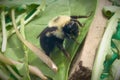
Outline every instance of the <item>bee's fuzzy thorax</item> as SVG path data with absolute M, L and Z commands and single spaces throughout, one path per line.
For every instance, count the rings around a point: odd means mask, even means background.
M 56 27 L 61 28 L 63 27 L 70 22 L 71 19 L 70 16 L 61 15 L 63 16 L 58 16 L 54 18 L 50 21 L 48 25 L 50 27 L 54 27 L 52 26 Z

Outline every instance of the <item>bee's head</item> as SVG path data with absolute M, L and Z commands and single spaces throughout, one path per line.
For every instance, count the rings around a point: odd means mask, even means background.
M 63 31 L 65 35 L 65 36 L 70 37 L 77 37 L 79 33 L 79 31 L 78 24 L 74 21 L 70 21 L 69 23 L 64 26 Z

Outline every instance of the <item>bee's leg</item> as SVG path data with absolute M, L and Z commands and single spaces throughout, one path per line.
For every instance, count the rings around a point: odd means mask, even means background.
M 57 47 L 63 52 L 66 57 L 70 58 L 70 55 L 69 54 L 65 49 L 62 44 L 57 43 Z
M 80 43 L 75 39 L 75 38 L 70 36 L 69 34 L 65 34 L 65 37 L 74 41 L 78 44 Z
M 48 56 L 50 56 L 50 52 L 48 52 L 44 53 Z
M 74 37 L 70 38 L 78 44 L 80 44 Z
M 66 38 L 71 39 L 71 36 L 68 34 L 66 33 L 64 34 Z

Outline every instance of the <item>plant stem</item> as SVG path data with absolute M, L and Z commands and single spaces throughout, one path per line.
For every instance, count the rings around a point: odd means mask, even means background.
M 3 38 L 2 43 L 2 47 L 1 51 L 4 52 L 6 51 L 7 39 L 7 35 L 6 30 L 5 26 L 6 28 L 5 23 L 5 14 L 4 10 L 2 10 L 1 15 L 2 28 L 2 32 Z
M 42 0 L 41 5 L 37 7 L 37 10 L 26 20 L 25 20 L 24 24 L 26 24 L 30 21 L 37 15 L 42 11 L 44 10 L 46 2 L 46 0 Z
M 24 54 L 25 52 L 24 57 L 24 61 L 26 73 L 28 80 L 31 80 L 29 75 L 29 71 L 28 67 L 29 69 L 28 64 L 28 48 L 24 45 L 23 44 Z M 25 27 L 24 24 L 24 18 L 21 18 L 21 25 L 20 30 L 21 34 L 25 40 L 25 36 L 24 27 Z
M 19 76 L 9 65 L 6 65 L 8 69 L 17 79 L 17 80 L 21 80 L 23 78 Z
M 42 11 L 45 9 L 46 1 L 47 0 L 42 0 L 42 1 L 41 5 L 37 7 L 37 9 L 29 18 L 24 21 L 24 25 L 31 21 L 32 19 Z M 21 17 L 22 16 L 18 17 L 19 18 L 15 21 L 19 22 L 19 21 Z M 15 33 L 15 30 L 12 30 L 11 34 Z M 20 29 L 20 25 L 16 28 Z M 23 15 L 28 15 L 25 13 L 23 13 Z
M 3 80 L 8 80 L 9 78 L 9 76 L 5 74 L 2 70 L 1 68 L 0 73 L 0 79 Z
M 15 10 L 13 9 L 11 10 L 12 18 L 12 22 L 15 29 L 16 33 L 18 37 L 21 41 L 22 42 L 32 51 L 45 63 L 55 72 L 57 71 L 57 67 L 51 59 L 46 55 L 44 54 L 46 53 L 44 53 L 38 48 L 34 45 L 29 42 L 22 37 L 17 28 L 17 26 L 15 22 Z
M 18 62 L 6 57 L 0 52 L 0 62 L 3 62 L 5 64 L 10 65 L 14 65 L 23 64 L 19 62 Z M 46 78 L 42 73 L 37 67 L 29 65 L 28 67 L 30 72 L 35 75 L 39 77 L 44 80 L 47 80 L 47 76 Z

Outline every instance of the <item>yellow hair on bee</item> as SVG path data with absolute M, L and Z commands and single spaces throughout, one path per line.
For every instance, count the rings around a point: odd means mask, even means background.
M 61 28 L 65 26 L 65 24 L 68 24 L 69 23 L 71 18 L 69 17 L 71 16 L 67 16 L 63 15 L 62 16 L 58 16 L 54 18 L 49 22 L 48 26 L 51 27 L 56 27 Z
M 59 38 L 62 39 L 64 38 L 64 34 L 61 29 L 59 29 L 55 31 L 54 30 L 53 35 L 54 35 Z
M 57 27 L 57 30 L 51 32 L 46 34 L 47 36 L 51 36 L 49 35 L 52 34 L 59 38 L 63 39 L 64 38 L 64 34 L 62 30 L 63 27 L 70 22 L 71 19 L 70 16 L 69 16 L 62 15 L 58 16 L 54 18 L 48 23 L 48 27 Z
M 61 29 L 56 30 L 51 32 L 47 32 L 46 35 L 47 37 L 51 37 L 49 36 L 54 35 L 59 38 L 62 39 L 64 38 L 64 34 Z

